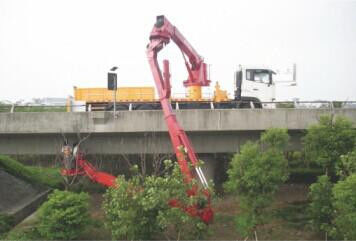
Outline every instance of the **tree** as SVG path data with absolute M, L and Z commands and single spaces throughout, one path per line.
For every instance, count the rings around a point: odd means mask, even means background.
M 354 148 L 354 150 L 345 155 L 342 155 L 340 158 L 340 162 L 337 163 L 336 168 L 337 175 L 342 179 L 344 179 L 352 174 L 356 173 L 356 148 Z
M 318 177 L 318 181 L 310 186 L 310 191 L 309 195 L 310 203 L 308 209 L 311 219 L 312 225 L 316 230 L 321 231 L 328 233 L 331 229 L 332 225 L 333 210 L 332 203 L 332 189 L 333 185 L 330 181 L 329 177 L 325 175 Z
M 333 237 L 348 240 L 356 240 L 356 174 L 352 174 L 344 180 L 340 181 L 336 184 L 332 190 L 333 198 L 333 205 L 335 210 L 335 214 L 334 223 L 335 227 L 333 230 Z
M 271 128 L 261 134 L 261 140 L 262 144 L 263 144 L 270 148 L 275 148 L 276 150 L 283 151 L 287 147 L 289 139 L 289 135 L 288 134 L 287 129 L 277 128 Z
M 171 239 L 172 234 L 176 239 L 185 238 L 202 238 L 207 231 L 208 226 L 197 217 L 190 216 L 178 208 L 173 208 L 168 204 L 172 199 L 179 200 L 182 204 L 187 206 L 196 203 L 201 199 L 205 198 L 201 195 L 188 197 L 186 191 L 191 188 L 193 184 L 184 183 L 178 164 L 172 165 L 172 161 L 166 160 L 165 163 L 164 176 L 151 176 L 133 175 L 130 179 L 126 180 L 123 175 L 117 178 L 117 187 L 108 189 L 104 197 L 104 202 L 103 206 L 106 216 L 106 226 L 110 228 L 114 239 L 151 239 L 164 233 L 167 239 Z M 138 168 L 135 164 L 134 168 L 137 172 Z
M 48 201 L 41 206 L 39 210 L 39 218 L 38 231 L 42 238 L 52 240 L 72 240 L 78 238 L 90 221 L 89 214 L 89 196 L 85 193 L 78 194 L 67 191 L 63 191 L 55 190 L 49 197 Z
M 243 214 L 238 216 L 236 220 L 238 230 L 243 236 L 248 235 L 257 224 L 262 223 L 266 209 L 272 202 L 274 193 L 278 190 L 279 185 L 286 181 L 288 177 L 287 162 L 283 154 L 284 148 L 286 147 L 289 137 L 285 129 L 280 129 L 274 128 L 266 131 L 261 137 L 260 141 L 263 145 L 263 149 L 259 143 L 248 142 L 241 147 L 241 153 L 235 154 L 231 162 L 228 172 L 228 180 L 225 184 L 226 191 L 238 193 L 240 207 L 242 208 Z
M 346 154 L 352 150 L 356 143 L 356 132 L 352 126 L 352 122 L 344 117 L 338 116 L 335 118 L 329 115 L 325 115 L 320 117 L 319 123 L 311 126 L 307 129 L 307 134 L 304 138 L 304 147 L 308 158 L 312 160 L 324 168 L 325 174 L 329 174 L 331 171 L 335 171 L 335 167 L 336 163 L 340 162 L 340 156 Z

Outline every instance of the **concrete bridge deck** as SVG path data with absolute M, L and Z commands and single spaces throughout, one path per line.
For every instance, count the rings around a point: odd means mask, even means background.
M 112 154 L 165 153 L 172 152 L 166 126 L 163 119 L 162 111 L 120 111 L 117 118 L 113 118 L 113 112 L 76 112 L 72 113 L 62 112 L 55 113 L 51 112 L 43 113 L 0 113 L 0 154 L 57 154 L 60 150 L 63 140 L 61 132 L 70 137 L 72 141 L 76 141 L 76 133 L 91 133 L 90 138 L 84 143 L 84 147 L 91 153 Z M 339 116 L 345 116 L 356 123 L 356 109 L 233 109 L 229 110 L 176 110 L 177 118 L 192 141 L 197 153 L 223 153 L 236 152 L 241 144 L 248 140 L 257 139 L 262 131 L 272 127 L 288 128 L 292 137 L 290 148 L 297 148 L 300 144 L 301 133 L 310 125 L 316 123 L 321 115 L 332 114 Z

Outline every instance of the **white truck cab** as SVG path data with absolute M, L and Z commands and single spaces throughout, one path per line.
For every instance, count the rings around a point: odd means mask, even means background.
M 275 77 L 279 71 L 276 71 L 271 68 L 259 66 L 241 66 L 241 64 L 235 74 L 235 100 L 247 101 L 262 102 L 274 102 L 276 99 L 276 84 Z M 296 68 L 293 64 L 293 80 L 287 82 L 295 83 L 295 72 Z M 267 103 L 265 107 L 269 106 Z

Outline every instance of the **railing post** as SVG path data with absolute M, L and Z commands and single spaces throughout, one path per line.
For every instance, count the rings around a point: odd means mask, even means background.
M 333 101 L 330 101 L 329 103 L 330 109 L 334 109 Z

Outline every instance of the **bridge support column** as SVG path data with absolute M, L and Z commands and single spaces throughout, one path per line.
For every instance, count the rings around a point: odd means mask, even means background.
M 202 159 L 204 162 L 204 166 L 203 164 L 202 169 L 207 180 L 209 182 L 210 180 L 215 181 L 215 175 L 216 167 L 218 162 L 214 156 L 215 155 L 211 155 L 207 156 L 201 157 L 201 161 Z

